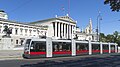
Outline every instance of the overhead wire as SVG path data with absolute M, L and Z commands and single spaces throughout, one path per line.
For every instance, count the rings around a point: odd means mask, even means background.
M 8 12 L 11 13 L 12 13 L 26 5 L 32 1 L 33 0 L 28 0 L 26 1 L 15 8 L 12 10 Z

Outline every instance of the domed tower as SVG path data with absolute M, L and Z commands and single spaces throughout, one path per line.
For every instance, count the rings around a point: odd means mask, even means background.
M 7 13 L 4 12 L 6 11 L 0 10 L 0 19 L 8 19 L 8 17 Z

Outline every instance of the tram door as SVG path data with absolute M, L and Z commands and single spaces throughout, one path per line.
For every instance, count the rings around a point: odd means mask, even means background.
M 109 45 L 107 44 L 103 44 L 103 53 L 109 53 Z
M 76 55 L 84 55 L 89 54 L 89 47 L 87 43 L 76 43 Z
M 100 54 L 100 44 L 92 44 L 92 54 Z
M 34 56 L 35 57 L 46 57 L 46 42 L 36 41 L 32 41 L 30 48 L 30 55 Z
M 115 45 L 111 45 L 111 53 L 115 53 Z
M 51 43 L 53 44 L 53 56 L 71 56 L 72 53 L 71 48 L 71 43 L 69 42 L 55 42 Z

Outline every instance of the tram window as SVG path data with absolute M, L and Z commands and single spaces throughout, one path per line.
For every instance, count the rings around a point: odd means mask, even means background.
M 100 50 L 100 45 L 98 44 L 92 44 L 92 49 L 95 50 Z
M 109 48 L 109 46 L 107 45 L 103 45 L 103 49 L 106 50 L 110 49 Z
M 77 43 L 76 48 L 78 50 L 88 50 L 88 44 L 81 43 Z
M 115 46 L 113 45 L 111 45 L 111 50 L 115 50 Z
M 71 49 L 71 43 L 61 42 L 57 43 L 59 42 L 53 42 L 53 51 L 70 51 Z
M 45 52 L 46 50 L 46 43 L 44 42 L 39 42 L 35 41 L 31 43 L 31 47 L 32 47 L 31 51 L 40 52 Z

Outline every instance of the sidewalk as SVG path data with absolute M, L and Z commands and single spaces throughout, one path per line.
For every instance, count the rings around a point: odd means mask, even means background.
M 23 50 L 0 50 L 0 59 L 5 59 L 10 58 L 14 59 L 12 58 L 22 58 Z

